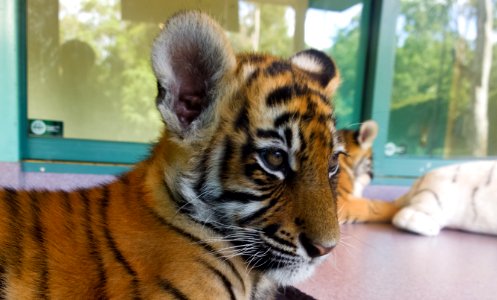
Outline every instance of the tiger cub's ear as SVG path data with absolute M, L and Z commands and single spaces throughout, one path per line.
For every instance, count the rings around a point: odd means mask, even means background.
M 378 133 L 378 127 L 377 123 L 373 120 L 369 120 L 362 123 L 357 137 L 357 141 L 361 147 L 362 149 L 366 149 L 371 148 L 376 137 Z
M 330 97 L 334 94 L 340 83 L 340 78 L 338 70 L 335 63 L 329 56 L 322 52 L 314 49 L 310 49 L 299 52 L 289 59 L 294 65 L 307 72 L 312 78 L 316 79 L 325 90 L 326 96 Z
M 235 68 L 236 60 L 233 52 L 221 27 L 207 15 L 196 11 L 178 13 L 166 22 L 165 27 L 155 40 L 152 49 L 152 66 L 158 82 L 158 94 L 156 103 L 168 130 L 182 139 L 194 138 L 201 129 L 205 128 L 213 121 L 214 115 L 213 110 L 219 97 L 222 80 Z

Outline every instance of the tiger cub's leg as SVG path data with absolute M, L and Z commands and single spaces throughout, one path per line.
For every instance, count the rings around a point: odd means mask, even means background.
M 393 216 L 397 213 L 400 208 L 393 202 L 367 199 L 353 196 L 349 194 L 338 198 L 338 216 L 340 224 L 362 222 L 391 222 Z

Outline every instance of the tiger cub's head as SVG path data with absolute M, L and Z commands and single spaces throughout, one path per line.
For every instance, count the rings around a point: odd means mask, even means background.
M 340 130 L 339 132 L 345 144 L 346 151 L 348 155 L 339 157 L 340 162 L 341 172 L 340 177 L 345 179 L 340 179 L 340 185 L 351 185 L 345 188 L 350 191 L 354 196 L 361 197 L 364 189 L 370 182 L 373 177 L 373 171 L 372 160 L 373 156 L 372 149 L 373 144 L 378 132 L 378 126 L 376 122 L 372 120 L 364 121 L 358 130 Z
M 232 249 L 246 261 L 248 269 L 265 274 L 282 284 L 293 283 L 310 275 L 315 265 L 338 243 L 339 235 L 336 208 L 336 190 L 328 181 L 337 173 L 338 156 L 343 150 L 337 136 L 330 99 L 339 82 L 338 72 L 332 60 L 318 50 L 306 50 L 286 59 L 260 54 L 234 54 L 221 27 L 206 15 L 198 12 L 185 12 L 175 16 L 168 21 L 153 45 L 152 60 L 158 83 L 157 105 L 167 128 L 160 143 L 168 143 L 163 155 L 167 166 L 164 171 L 164 180 L 179 210 L 232 243 Z

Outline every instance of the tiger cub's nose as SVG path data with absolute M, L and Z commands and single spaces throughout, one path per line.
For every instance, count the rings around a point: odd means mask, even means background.
M 309 256 L 309 257 L 314 258 L 318 257 L 323 256 L 331 252 L 331 251 L 336 245 L 336 243 L 333 243 L 333 244 L 329 246 L 325 246 L 319 243 L 314 242 L 305 235 L 306 234 L 301 233 L 299 236 L 299 240 L 302 245 Z

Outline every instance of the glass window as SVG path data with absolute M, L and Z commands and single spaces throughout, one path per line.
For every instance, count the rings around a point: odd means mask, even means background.
M 496 0 L 458 1 L 400 0 L 400 13 L 397 19 L 395 64 L 388 133 L 388 141 L 385 147 L 386 156 L 452 158 L 497 156 L 497 25 Z
M 354 126 L 360 121 L 360 109 L 362 101 L 363 62 L 362 57 L 361 48 L 367 45 L 361 45 L 361 27 L 365 10 L 365 5 L 359 1 L 347 1 L 347 3 L 342 5 L 337 1 L 328 1 L 326 9 L 308 9 L 307 14 L 305 31 L 306 35 L 305 38 L 306 46 L 318 49 L 324 51 L 332 56 L 339 68 L 342 79 L 338 94 L 335 98 L 335 106 L 338 122 L 337 126 L 340 128 Z
M 178 10 L 196 8 L 209 12 L 221 22 L 237 51 L 263 51 L 285 56 L 308 47 L 313 47 L 330 53 L 338 63 L 343 77 L 343 83 L 337 101 L 337 114 L 343 126 L 358 121 L 361 95 L 358 91 L 362 85 L 360 39 L 363 5 L 361 1 L 308 1 L 312 7 L 303 6 L 306 1 L 281 0 L 273 1 L 201 0 L 165 1 L 149 1 L 146 6 L 139 0 L 44 0 L 40 1 L 27 1 L 28 91 L 28 111 L 30 138 L 41 137 L 147 143 L 158 138 L 161 121 L 154 105 L 156 85 L 150 66 L 150 47 L 164 20 Z

